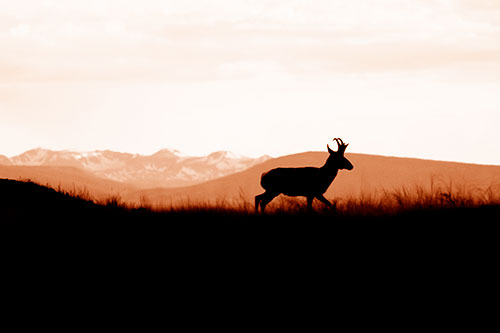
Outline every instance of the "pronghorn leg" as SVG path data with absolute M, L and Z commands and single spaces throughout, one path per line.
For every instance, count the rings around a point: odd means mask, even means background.
M 265 209 L 265 208 L 269 202 L 273 200 L 280 193 L 271 192 L 267 191 L 255 197 L 255 207 L 256 213 L 258 212 L 258 208 L 259 202 L 261 209 L 261 213 L 264 213 Z
M 262 200 L 262 199 L 265 194 L 265 192 L 259 195 L 255 196 L 255 211 L 256 215 L 258 213 L 258 209 L 259 205 Z
M 332 203 L 328 200 L 321 194 L 320 194 L 316 196 L 316 198 L 329 207 L 332 207 Z
M 312 212 L 312 203 L 314 199 L 314 197 L 312 196 L 308 196 L 307 199 L 307 208 L 309 212 Z

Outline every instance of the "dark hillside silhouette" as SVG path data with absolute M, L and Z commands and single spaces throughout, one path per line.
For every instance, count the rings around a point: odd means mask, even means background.
M 0 178 L 20 180 L 31 180 L 35 182 L 66 191 L 88 191 L 91 196 L 99 199 L 103 199 L 113 195 L 117 195 L 124 196 L 128 193 L 133 193 L 139 189 L 131 185 L 111 180 L 98 177 L 88 172 L 75 167 L 51 166 L 26 166 L 0 165 Z
M 59 192 L 54 189 L 39 185 L 32 182 L 18 181 L 6 179 L 0 179 L 0 218 L 3 223 L 15 223 L 19 222 L 42 225 L 49 225 L 55 221 L 65 220 L 69 223 L 78 219 L 84 219 L 101 214 L 101 207 L 88 200 L 67 194 Z

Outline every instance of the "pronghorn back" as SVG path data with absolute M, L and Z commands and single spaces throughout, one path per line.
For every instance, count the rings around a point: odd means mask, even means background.
M 292 196 L 305 196 L 324 193 L 337 173 L 325 172 L 319 168 L 313 167 L 301 167 L 299 168 L 276 168 L 264 173 L 261 177 L 261 185 L 265 190 L 277 193 L 281 193 Z

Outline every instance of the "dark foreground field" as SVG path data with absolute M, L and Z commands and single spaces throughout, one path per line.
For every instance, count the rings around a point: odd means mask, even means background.
M 439 200 L 432 204 L 432 196 L 421 196 L 403 206 L 404 193 L 393 195 L 396 207 L 376 200 L 350 201 L 339 203 L 336 211 L 318 209 L 310 215 L 300 205 L 284 201 L 264 216 L 254 214 L 252 205 L 210 207 L 203 206 L 162 209 L 149 206 L 138 207 L 121 204 L 117 197 L 98 204 L 82 194 L 67 194 L 34 183 L 1 179 L 0 184 L 0 240 L 3 262 L 3 276 L 24 287 L 20 289 L 36 294 L 44 291 L 43 299 L 50 299 L 54 290 L 86 300 L 101 307 L 94 301 L 105 295 L 112 295 L 113 300 L 127 304 L 134 298 L 150 305 L 149 297 L 163 304 L 171 304 L 178 309 L 190 309 L 201 304 L 204 310 L 213 308 L 215 302 L 224 302 L 228 306 L 253 303 L 252 311 L 264 311 L 275 316 L 275 305 L 285 303 L 302 312 L 313 308 L 315 314 L 327 318 L 334 313 L 355 318 L 360 306 L 383 312 L 382 304 L 392 303 L 391 317 L 408 314 L 404 304 L 442 315 L 442 304 L 451 304 L 461 309 L 483 303 L 482 296 L 486 297 L 496 290 L 496 267 L 499 242 L 500 205 L 495 202 L 460 200 L 458 196 L 439 195 Z M 233 307 L 232 312 L 240 312 L 238 307 Z
M 380 247 L 391 244 L 411 242 L 425 250 L 425 242 L 453 242 L 464 246 L 472 242 L 480 243 L 480 239 L 495 237 L 500 221 L 500 208 L 495 192 L 479 200 L 453 193 L 422 193 L 413 196 L 403 191 L 392 193 L 380 199 L 369 198 L 349 200 L 338 204 L 334 211 L 317 205 L 314 213 L 308 213 L 300 201 L 279 200 L 267 215 L 255 215 L 251 203 L 243 203 L 238 206 L 223 203 L 217 206 L 195 205 L 180 207 L 160 208 L 147 204 L 140 206 L 122 204 L 119 198 L 112 197 L 102 202 L 96 202 L 83 193 L 66 193 L 30 182 L 0 179 L 0 223 L 3 229 L 43 234 L 47 237 L 59 238 L 87 238 L 92 239 L 117 235 L 111 239 L 119 241 L 127 239 L 132 243 L 154 238 L 162 243 L 195 241 L 217 246 L 218 242 L 233 242 L 236 246 L 242 241 L 250 242 L 255 247 L 260 242 L 282 243 L 295 246 L 308 245 L 322 247 L 345 245 L 350 248 L 354 244 L 361 246 L 376 245 Z

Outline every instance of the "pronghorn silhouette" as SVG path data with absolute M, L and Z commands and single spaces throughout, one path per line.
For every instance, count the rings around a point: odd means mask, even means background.
M 288 168 L 276 168 L 262 174 L 261 179 L 261 186 L 267 191 L 255 197 L 255 210 L 257 214 L 259 203 L 263 214 L 267 204 L 280 194 L 284 194 L 290 196 L 306 196 L 308 211 L 312 211 L 312 203 L 315 198 L 319 200 L 328 206 L 333 206 L 323 195 L 335 178 L 339 170 L 343 169 L 352 170 L 354 166 L 343 156 L 347 145 L 339 138 L 332 139 L 337 142 L 338 148 L 336 152 L 327 145 L 329 156 L 324 165 L 320 168 L 314 167 Z

